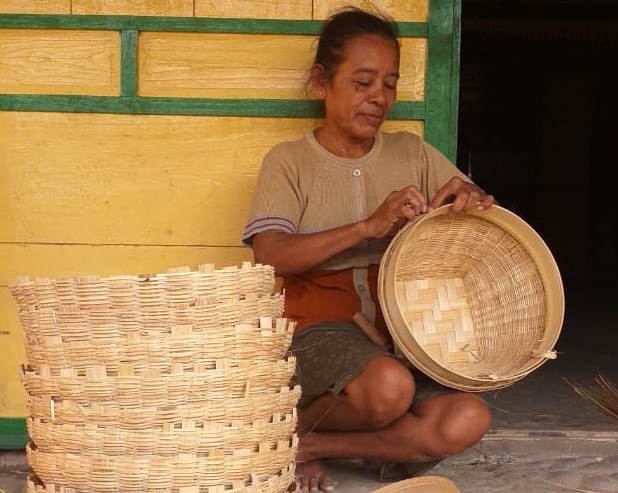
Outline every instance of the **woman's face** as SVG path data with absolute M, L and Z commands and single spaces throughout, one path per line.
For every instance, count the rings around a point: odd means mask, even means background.
M 368 35 L 352 39 L 346 44 L 342 63 L 337 67 L 334 75 L 326 85 L 324 99 L 325 103 L 326 121 L 328 125 L 334 124 L 341 132 L 354 139 L 363 140 L 374 137 L 387 115 L 396 97 L 396 88 L 399 75 L 399 59 L 397 49 L 393 42 L 376 35 Z

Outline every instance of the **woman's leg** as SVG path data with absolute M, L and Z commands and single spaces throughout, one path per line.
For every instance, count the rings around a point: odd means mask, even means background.
M 361 431 L 340 431 L 314 432 L 304 435 L 301 440 L 299 456 L 301 460 L 311 461 L 323 458 L 363 458 L 397 462 L 413 462 L 445 457 L 462 451 L 480 440 L 490 426 L 491 417 L 487 405 L 480 398 L 464 393 L 454 393 L 430 398 L 421 405 L 415 413 L 406 413 L 386 427 Z
M 411 407 L 415 390 L 415 383 L 410 371 L 390 356 L 378 356 L 371 361 L 358 377 L 351 381 L 337 397 L 329 393 L 323 395 L 299 412 L 299 433 L 313 430 L 328 431 L 350 431 L 383 428 L 402 416 Z
M 490 426 L 491 416 L 488 406 L 479 397 L 461 392 L 456 392 L 431 397 L 414 407 L 413 412 L 407 412 L 414 395 L 414 381 L 405 367 L 390 357 L 381 356 L 373 359 L 359 376 L 349 383 L 338 397 L 327 394 L 319 398 L 299 413 L 299 421 L 302 430 L 315 430 L 301 435 L 301 440 L 298 459 L 300 467 L 301 485 L 314 492 L 319 488 L 329 492 L 332 483 L 319 464 L 319 458 L 360 458 L 399 462 L 412 462 L 440 458 L 460 452 L 480 440 Z

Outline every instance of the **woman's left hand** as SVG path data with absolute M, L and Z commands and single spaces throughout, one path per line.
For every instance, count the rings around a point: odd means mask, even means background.
M 458 177 L 453 177 L 437 191 L 430 204 L 430 208 L 436 208 L 449 202 L 452 197 L 451 211 L 455 213 L 461 213 L 472 209 L 483 210 L 487 209 L 493 204 L 495 200 L 493 196 L 485 193 L 482 189 L 473 183 L 465 181 Z

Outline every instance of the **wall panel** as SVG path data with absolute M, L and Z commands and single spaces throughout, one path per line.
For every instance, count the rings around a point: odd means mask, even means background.
M 72 13 L 82 15 L 131 15 L 154 16 L 168 16 L 193 17 L 193 0 L 72 0 Z
M 271 36 L 242 34 L 176 33 L 141 33 L 139 43 L 139 94 L 143 96 L 161 96 L 227 98 L 304 98 L 304 84 L 314 56 L 314 36 L 301 36 L 283 35 Z M 426 67 L 426 39 L 404 38 L 401 45 L 401 78 L 398 89 L 398 99 L 403 100 L 422 100 L 424 96 L 424 87 Z
M 313 0 L 313 5 L 314 19 L 325 19 L 339 8 L 345 7 L 351 5 L 358 7 L 371 12 L 384 13 L 398 21 L 426 21 L 428 14 L 428 6 L 429 0 L 327 0 Z
M 71 0 L 2 0 L 0 3 L 0 13 L 7 13 L 40 14 L 71 14 Z
M 0 197 L 12 206 L 0 208 L 0 242 L 86 243 L 226 246 L 237 245 L 249 211 L 256 179 L 263 156 L 277 142 L 298 138 L 317 123 L 311 119 L 242 118 L 0 112 L 0 161 L 12 164 L 0 169 Z M 421 122 L 390 121 L 385 124 L 385 131 L 409 130 L 422 133 Z
M 310 19 L 312 14 L 312 0 L 261 0 L 243 1 L 195 0 L 195 17 L 249 18 L 274 19 Z
M 110 31 L 38 30 L 18 29 L 0 30 L 0 93 L 11 94 L 54 94 L 115 95 L 119 94 L 119 60 L 120 56 L 119 33 Z
M 23 332 L 20 326 L 17 311 L 17 307 L 12 298 L 7 287 L 0 287 L 0 410 L 0 417 L 22 416 L 26 414 L 25 396 L 19 375 L 19 366 L 25 362 L 25 353 L 23 341 Z
M 3 267 L 0 273 L 0 287 L 5 287 L 15 282 L 18 277 L 24 275 L 53 278 L 70 276 L 93 275 L 137 274 L 163 272 L 172 267 L 185 266 L 196 266 L 202 263 L 213 263 L 220 267 L 239 264 L 243 261 L 252 259 L 251 250 L 242 246 L 234 247 L 196 247 L 174 246 L 72 245 L 0 244 L 0 256 L 3 260 Z

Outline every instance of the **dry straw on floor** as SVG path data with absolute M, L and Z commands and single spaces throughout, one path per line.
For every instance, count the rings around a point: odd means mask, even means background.
M 491 390 L 507 386 L 524 377 L 549 359 L 555 358 L 554 347 L 562 327 L 564 308 L 564 296 L 559 270 L 547 246 L 531 227 L 513 213 L 495 205 L 488 210 L 456 215 L 449 212 L 449 205 L 431 212 L 402 229 L 392 242 L 382 259 L 378 288 L 380 301 L 388 327 L 399 350 L 417 367 L 436 380 L 448 386 L 471 391 Z
M 301 389 L 288 387 L 295 370 L 295 359 L 287 355 L 295 324 L 281 317 L 284 297 L 273 293 L 274 273 L 271 267 L 246 263 L 241 266 L 216 270 L 211 266 L 202 266 L 196 272 L 184 267 L 165 274 L 142 276 L 89 277 L 68 279 L 20 279 L 12 289 L 26 335 L 27 365 L 21 370 L 30 413 L 27 423 L 32 442 L 26 451 L 35 476 L 28 481 L 27 492 L 91 493 L 105 492 L 244 493 L 283 493 L 293 481 L 294 462 L 298 441 L 294 432 L 297 418 L 295 408 Z
M 565 379 L 566 381 L 577 394 L 593 403 L 601 412 L 613 418 L 618 420 L 618 388 L 609 378 L 604 375 L 597 375 L 594 380 L 594 385 L 586 386 Z

